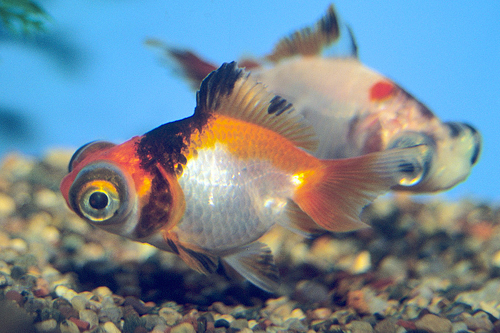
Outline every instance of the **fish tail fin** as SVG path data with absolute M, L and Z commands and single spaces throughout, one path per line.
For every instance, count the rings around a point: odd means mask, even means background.
M 167 45 L 161 41 L 154 39 L 149 39 L 144 43 L 149 46 L 160 50 L 163 59 L 168 65 L 168 67 L 173 67 L 175 71 L 188 81 L 193 89 L 198 90 L 204 78 L 211 72 L 217 69 L 217 66 L 205 60 L 193 52 L 188 50 L 174 48 Z
M 426 152 L 429 148 L 426 144 L 407 148 L 392 149 L 348 159 L 330 160 L 322 160 L 324 167 L 319 171 L 306 176 L 296 191 L 293 199 L 300 208 L 320 226 L 330 231 L 345 232 L 367 227 L 359 218 L 362 209 L 378 196 L 390 190 L 391 187 L 405 183 L 421 176 L 425 170 L 424 163 Z
M 233 269 L 243 277 L 258 287 L 271 293 L 276 292 L 279 286 L 279 272 L 274 262 L 274 258 L 269 247 L 261 242 L 255 242 L 238 249 L 239 250 L 223 257 L 223 260 Z

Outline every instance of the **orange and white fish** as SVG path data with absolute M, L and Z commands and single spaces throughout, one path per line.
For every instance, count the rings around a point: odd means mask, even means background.
M 228 63 L 209 75 L 201 85 L 194 114 L 188 118 L 165 124 L 141 136 L 137 136 L 119 145 L 100 141 L 90 143 L 77 150 L 70 161 L 69 174 L 62 180 L 61 191 L 69 207 L 92 225 L 133 240 L 148 243 L 178 255 L 192 268 L 203 273 L 214 273 L 220 263 L 228 265 L 257 286 L 269 291 L 276 290 L 278 275 L 269 247 L 256 241 L 277 223 L 305 235 L 323 230 L 346 231 L 366 226 L 359 219 L 360 210 L 377 196 L 397 184 L 418 176 L 423 170 L 422 157 L 429 148 L 424 145 L 391 150 L 343 160 L 319 160 L 304 150 L 314 150 L 317 143 L 313 130 L 285 99 L 270 93 L 233 63 Z
M 426 167 L 423 177 L 403 186 L 399 185 L 394 189 L 417 192 L 433 192 L 448 189 L 465 180 L 479 156 L 481 148 L 481 135 L 470 125 L 458 122 L 442 122 L 424 105 L 391 80 L 363 65 L 357 58 L 357 47 L 350 28 L 344 27 L 351 49 L 350 54 L 342 57 L 322 56 L 322 51 L 340 39 L 341 26 L 332 5 L 315 26 L 302 29 L 279 41 L 272 53 L 261 59 L 243 59 L 239 64 L 252 72 L 252 76 L 266 85 L 270 91 L 287 99 L 314 127 L 319 139 L 319 146 L 312 154 L 319 158 L 346 158 L 396 147 L 403 147 L 422 143 L 433 147 L 428 152 Z M 174 59 L 193 86 L 197 88 L 202 79 L 216 67 L 191 52 L 168 47 L 158 41 L 150 40 L 148 44 L 160 47 L 170 59 Z

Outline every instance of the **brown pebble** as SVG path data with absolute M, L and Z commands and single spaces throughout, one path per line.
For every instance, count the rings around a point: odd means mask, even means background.
M 49 295 L 50 293 L 50 289 L 49 284 L 46 280 L 42 278 L 38 278 L 36 281 L 36 288 L 33 292 L 34 295 L 38 297 L 44 297 Z
M 375 325 L 374 329 L 376 333 L 396 333 L 398 329 L 397 322 L 397 320 L 393 318 L 386 318 Z
M 14 301 L 21 306 L 22 306 L 23 302 L 23 297 L 18 291 L 12 290 L 7 291 L 5 294 L 6 299 Z
M 412 321 L 402 320 L 398 320 L 396 323 L 396 325 L 400 326 L 406 329 L 407 330 L 416 330 L 417 328 L 414 322 Z
M 426 314 L 421 318 L 415 321 L 415 326 L 416 324 L 417 329 L 426 330 L 432 333 L 444 333 L 452 331 L 452 325 L 451 321 L 445 318 L 442 318 L 436 315 L 432 314 Z
M 80 331 L 81 332 L 88 330 L 90 327 L 90 323 L 87 322 L 73 317 L 69 318 L 69 320 L 76 324 L 76 325 Z
M 136 312 L 140 315 L 144 315 L 144 314 L 148 313 L 151 308 L 146 306 L 145 305 L 142 301 L 135 297 L 131 296 L 127 296 L 125 299 L 124 306 L 125 306 L 129 305 L 133 307 Z
M 472 317 L 465 317 L 463 321 L 464 321 L 467 326 L 468 329 L 473 331 L 482 330 L 491 331 L 494 327 L 486 313 L 482 311 L 475 313 Z
M 79 317 L 79 312 L 71 306 L 69 305 L 60 305 L 58 309 L 64 318 L 68 319 L 72 317 L 77 318 Z
M 352 308 L 361 314 L 368 314 L 370 313 L 370 309 L 368 304 L 367 303 L 365 298 L 365 294 L 363 290 L 353 290 L 348 293 L 347 298 L 347 303 L 350 308 Z

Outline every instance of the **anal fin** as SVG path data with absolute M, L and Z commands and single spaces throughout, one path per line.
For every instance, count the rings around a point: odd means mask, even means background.
M 258 287 L 269 292 L 276 292 L 279 286 L 279 273 L 274 261 L 274 259 L 270 249 L 267 245 L 259 242 L 255 242 L 246 246 L 239 248 L 237 252 L 224 256 L 223 260 L 228 264 L 236 271 L 246 279 Z
M 310 238 L 325 232 L 325 230 L 320 227 L 303 211 L 300 208 L 296 203 L 291 200 L 289 200 L 286 207 L 286 211 L 288 218 L 286 222 L 282 224 L 286 228 L 305 237 Z

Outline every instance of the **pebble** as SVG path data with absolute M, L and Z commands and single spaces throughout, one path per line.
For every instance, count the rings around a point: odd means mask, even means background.
M 379 322 L 375 325 L 374 329 L 376 333 L 396 333 L 401 326 L 396 325 L 397 321 L 397 319 L 393 318 L 386 318 Z
M 357 320 L 351 322 L 345 326 L 352 333 L 371 333 L 373 332 L 373 328 L 370 323 L 362 321 L 357 321 Z
M 92 329 L 98 326 L 99 323 L 97 314 L 94 311 L 90 310 L 80 310 L 79 313 L 79 319 L 86 322 L 90 324 L 90 329 Z
M 72 297 L 70 301 L 74 309 L 75 309 L 78 311 L 80 311 L 85 310 L 88 302 L 86 298 L 84 296 L 80 295 L 75 295 L 77 296 Z
M 369 251 L 361 251 L 355 258 L 349 270 L 352 274 L 359 274 L 367 272 L 371 267 L 371 256 Z
M 437 316 L 433 314 L 426 314 L 421 318 L 415 321 L 415 325 L 418 329 L 425 330 L 432 333 L 441 333 L 452 332 L 452 324 L 450 320 L 443 318 Z
M 123 315 L 123 311 L 122 308 L 114 306 L 115 307 L 105 307 L 100 310 L 98 314 L 99 320 L 99 322 L 106 322 L 110 321 L 116 324 L 119 323 L 119 322 Z
M 171 328 L 170 333 L 196 333 L 196 332 L 193 326 L 189 323 L 182 323 L 180 324 L 175 326 Z
M 57 321 L 54 319 L 48 319 L 41 322 L 35 324 L 35 326 L 38 332 L 50 332 L 54 331 L 57 327 Z
M 468 329 L 473 331 L 482 330 L 490 331 L 493 329 L 493 325 L 489 318 L 488 314 L 484 312 L 480 311 L 478 312 L 472 316 L 466 313 L 462 314 L 462 318 Z
M 145 306 L 144 302 L 135 297 L 129 296 L 128 295 L 125 299 L 124 306 L 131 305 L 134 309 L 139 315 L 143 315 L 149 312 L 152 308 Z
M 179 323 L 182 319 L 182 315 L 175 310 L 171 308 L 167 307 L 164 307 L 159 310 L 158 314 L 165 320 L 167 325 L 169 326 L 173 326 Z
M 0 193 L 0 217 L 6 217 L 11 215 L 15 212 L 16 208 L 16 204 L 14 200 L 9 196 L 3 193 Z
M 245 319 L 235 319 L 234 321 L 230 323 L 230 327 L 236 329 L 240 330 L 244 328 L 248 328 L 248 321 Z
M 109 333 L 119 333 L 121 332 L 116 325 L 112 322 L 107 322 L 103 324 L 102 327 L 104 331 L 104 332 Z
M 54 191 L 47 189 L 43 189 L 41 190 L 36 192 L 34 196 L 34 201 L 36 205 L 43 209 L 53 208 L 59 204 L 59 198 Z
M 69 320 L 63 320 L 60 324 L 60 329 L 61 333 L 80 333 L 80 329 L 79 328 L 73 321 Z
M 106 297 L 111 297 L 113 294 L 111 290 L 108 287 L 102 286 L 93 290 L 92 293 L 100 299 L 102 300 Z

